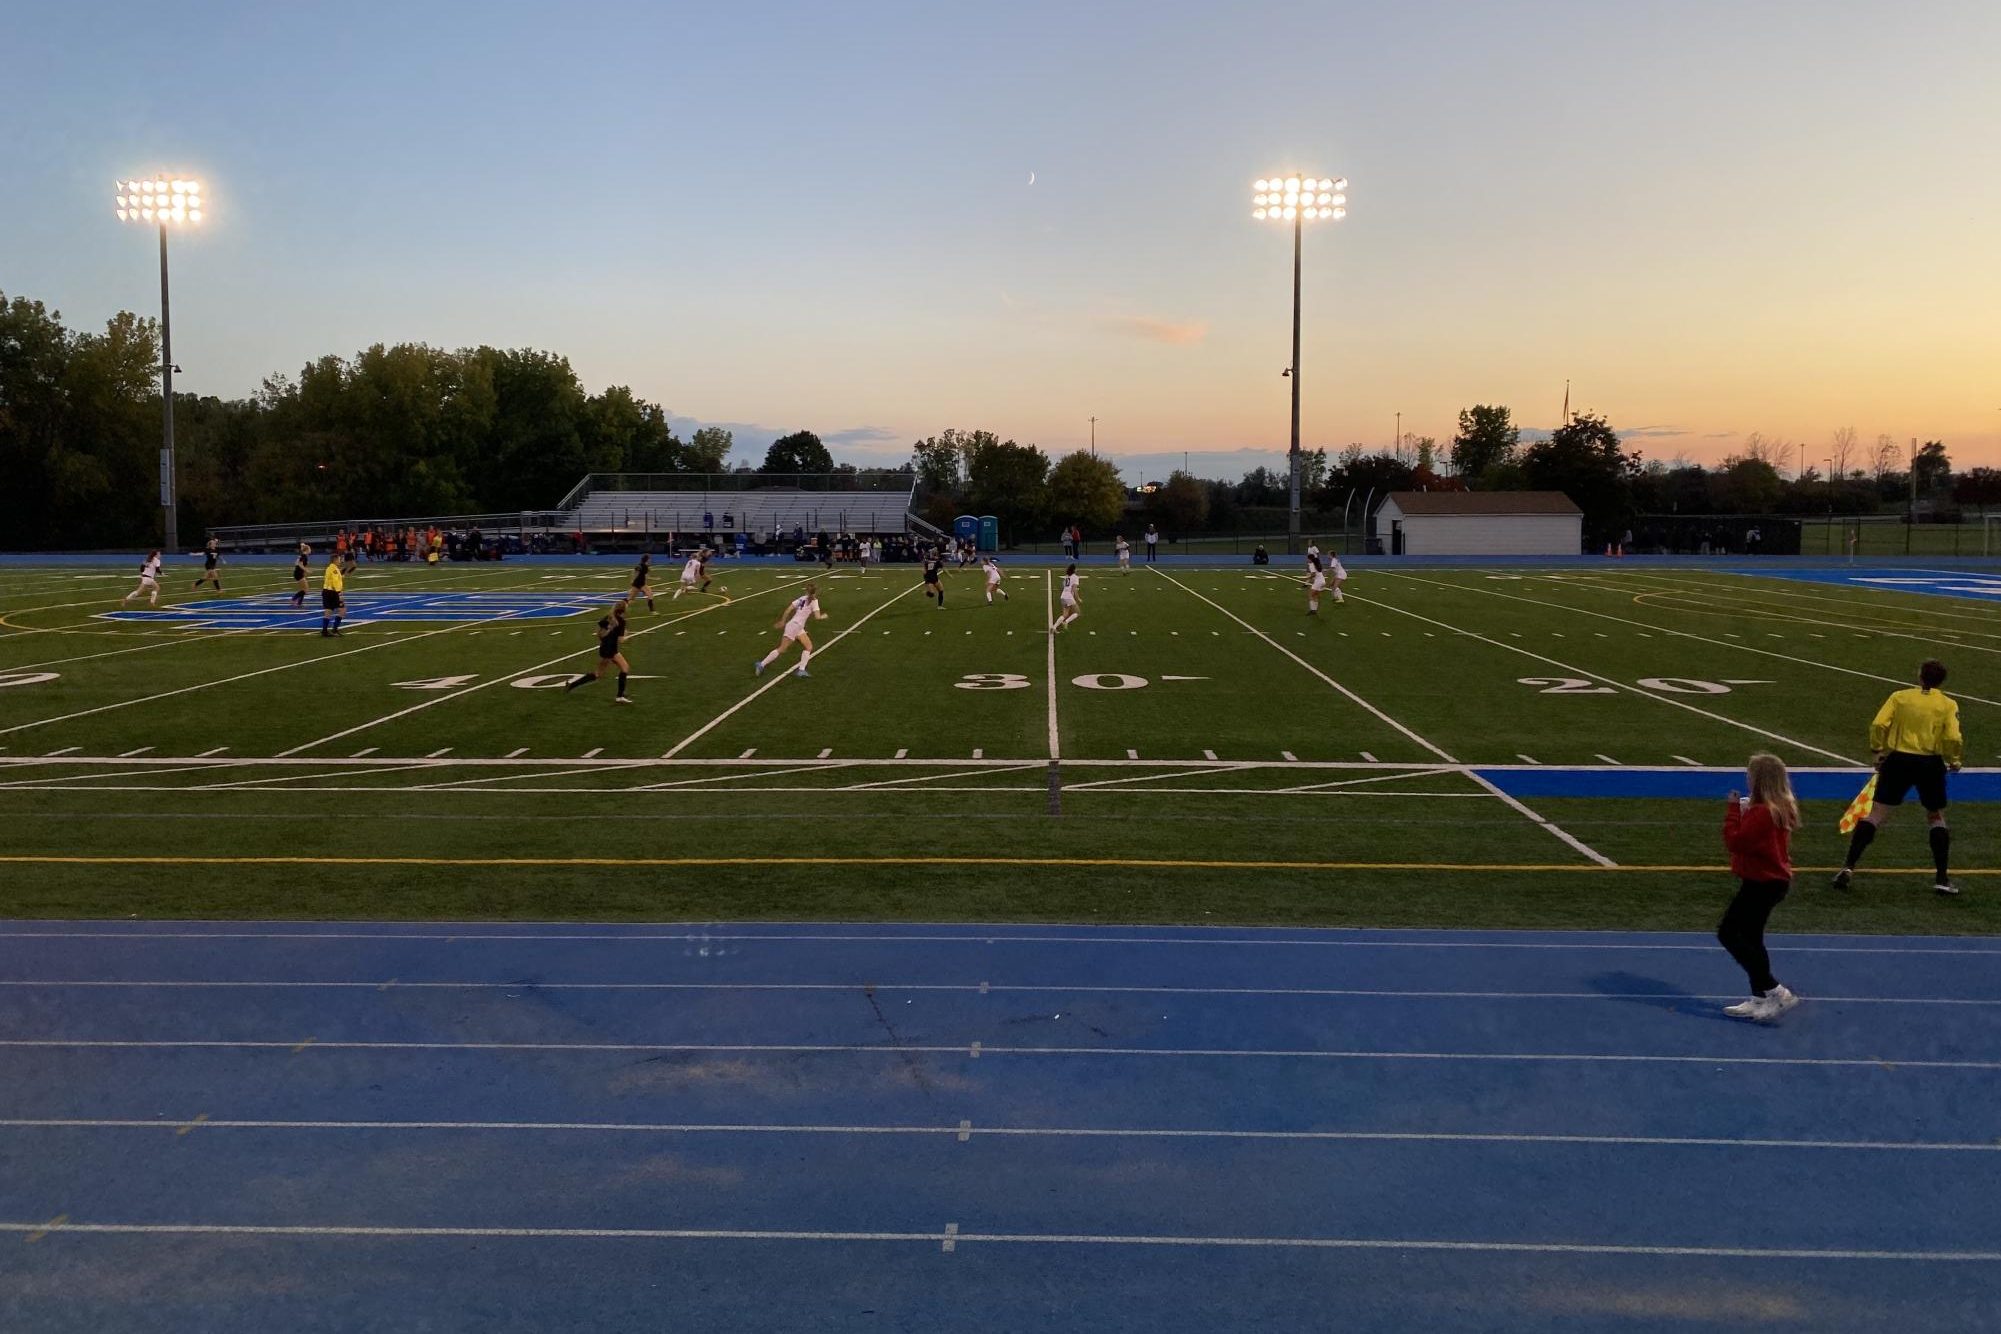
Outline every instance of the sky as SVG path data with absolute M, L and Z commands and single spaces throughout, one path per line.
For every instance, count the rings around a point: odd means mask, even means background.
M 1559 423 L 1567 379 L 1572 407 L 1602 412 L 1647 457 L 1719 460 L 1748 432 L 1803 442 L 1815 467 L 1832 432 L 1944 439 L 1959 464 L 2001 462 L 2001 11 L 1994 0 L 1496 3 L 637 3 L 91 3 L 30 0 L 10 6 L 0 139 L 0 291 L 43 299 L 79 327 L 158 306 L 155 246 L 112 216 L 113 181 L 151 169 L 200 177 L 210 196 L 207 225 L 173 241 L 176 388 L 237 397 L 320 356 L 395 341 L 542 347 L 568 355 L 589 390 L 620 383 L 667 408 L 678 426 L 729 424 L 752 463 L 773 435 L 809 427 L 845 462 L 897 464 L 915 439 L 947 427 L 989 429 L 1060 455 L 1091 440 L 1136 484 L 1180 464 L 1225 477 L 1278 459 L 1288 440 L 1291 236 L 1251 217 L 1254 178 L 1296 171 L 1350 179 L 1348 217 L 1308 227 L 1303 250 L 1302 443 L 1389 445 L 1397 428 L 1448 439 L 1463 405 L 1503 402 L 1531 429 Z

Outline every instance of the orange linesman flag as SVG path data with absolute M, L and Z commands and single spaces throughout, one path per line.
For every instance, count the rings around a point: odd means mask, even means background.
M 1851 833 L 1857 825 L 1872 812 L 1877 785 L 1877 775 L 1872 774 L 1857 796 L 1849 805 L 1838 822 L 1839 831 L 1844 834 Z

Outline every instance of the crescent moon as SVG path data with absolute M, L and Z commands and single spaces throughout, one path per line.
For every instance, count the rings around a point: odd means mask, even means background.
M 1031 171 L 1028 178 L 1028 184 L 1032 186 L 1035 182 L 1036 176 L 1035 172 Z

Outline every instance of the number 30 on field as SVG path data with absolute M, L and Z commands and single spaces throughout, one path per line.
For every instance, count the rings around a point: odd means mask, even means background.
M 1012 673 L 976 673 L 966 675 L 954 683 L 956 688 L 971 690 L 1007 690 L 1025 688 L 1033 684 L 1028 676 Z M 1150 682 L 1144 677 L 1118 673 L 1094 673 L 1073 677 L 1071 684 L 1080 688 L 1096 690 L 1128 690 L 1146 687 Z

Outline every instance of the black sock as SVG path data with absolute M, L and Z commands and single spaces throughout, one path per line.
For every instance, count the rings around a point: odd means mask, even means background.
M 1844 864 L 1846 868 L 1852 869 L 1859 863 L 1864 851 L 1869 846 L 1876 834 L 1875 823 L 1865 820 L 1858 823 L 1852 833 L 1850 845 Z
M 574 678 L 565 685 L 566 693 L 575 689 L 586 683 L 595 679 L 595 678 L 585 673 Z
M 617 687 L 616 694 L 623 698 L 626 694 L 627 673 L 622 671 L 618 674 L 617 681 Z
M 1950 831 L 1948 827 L 1942 824 L 1932 826 L 1929 831 L 1929 839 L 1938 881 L 1942 883 L 1949 879 L 1948 863 L 1949 859 Z

